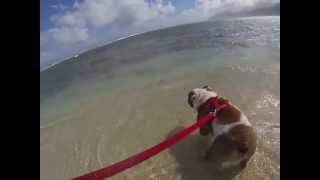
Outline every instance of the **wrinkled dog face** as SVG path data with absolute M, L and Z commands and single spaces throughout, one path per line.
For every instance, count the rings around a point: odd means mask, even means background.
M 191 90 L 188 94 L 188 102 L 189 106 L 196 110 L 197 110 L 199 106 L 207 100 L 208 98 L 217 96 L 217 93 L 213 91 L 211 87 L 207 85 L 201 88 L 196 88 Z

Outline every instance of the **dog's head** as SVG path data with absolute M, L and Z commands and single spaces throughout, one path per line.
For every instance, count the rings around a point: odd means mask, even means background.
M 216 97 L 217 95 L 218 94 L 214 91 L 212 89 L 210 86 L 207 85 L 201 88 L 195 88 L 191 90 L 188 94 L 188 102 L 189 106 L 195 110 L 196 111 L 198 111 L 198 108 L 210 98 L 212 97 Z
M 194 111 L 198 113 L 198 115 L 197 120 L 208 113 L 210 109 L 203 109 L 200 111 L 199 112 L 199 107 L 206 102 L 209 98 L 218 96 L 217 95 L 217 93 L 209 86 L 207 85 L 201 88 L 195 88 L 191 90 L 188 94 L 188 103 L 190 106 L 190 107 L 194 109 Z M 200 128 L 200 134 L 204 136 L 209 134 L 212 130 L 210 123 L 208 123 L 201 127 Z

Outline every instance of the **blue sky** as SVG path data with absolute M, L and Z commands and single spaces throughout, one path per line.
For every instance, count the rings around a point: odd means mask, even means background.
M 51 27 L 52 27 L 52 23 L 50 20 L 50 16 L 54 14 L 59 12 L 60 10 L 56 8 L 51 7 L 54 6 L 58 4 L 62 4 L 68 7 L 70 7 L 73 5 L 74 1 L 72 0 L 40 0 L 40 30 L 42 31 L 46 30 Z
M 188 23 L 206 20 L 215 15 L 230 11 L 239 11 L 262 5 L 272 4 L 280 1 L 278 0 L 76 0 L 40 0 L 40 69 L 83 51 L 115 40 L 119 38 L 152 30 Z

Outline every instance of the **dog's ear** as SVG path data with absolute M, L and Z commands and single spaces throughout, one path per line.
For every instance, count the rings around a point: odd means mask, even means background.
M 188 94 L 188 103 L 191 108 L 193 108 L 193 99 L 192 99 L 195 94 L 193 91 L 190 91 Z
M 208 91 L 213 91 L 213 89 L 209 86 L 207 85 L 202 87 Z

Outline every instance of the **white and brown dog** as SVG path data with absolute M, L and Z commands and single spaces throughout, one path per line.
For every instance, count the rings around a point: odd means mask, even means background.
M 206 124 L 200 128 L 200 134 L 204 136 L 210 134 L 212 135 L 211 140 L 209 146 L 204 155 L 206 159 L 210 158 L 212 154 L 217 153 L 223 168 L 235 167 L 236 166 L 242 169 L 246 167 L 247 163 L 254 153 L 256 149 L 256 134 L 248 120 L 246 116 L 241 112 L 239 108 L 235 106 L 230 103 L 225 99 L 217 96 L 217 93 L 212 90 L 208 85 L 202 88 L 196 88 L 190 91 L 188 95 L 188 103 L 197 113 L 197 121 L 209 113 L 214 112 L 216 107 L 209 103 L 208 102 L 209 98 L 218 97 L 218 103 L 224 103 L 228 102 L 228 106 L 216 112 L 216 119 L 213 121 Z

